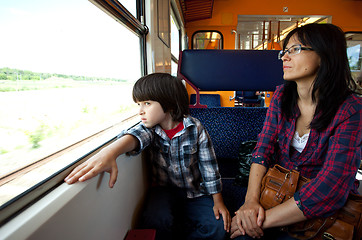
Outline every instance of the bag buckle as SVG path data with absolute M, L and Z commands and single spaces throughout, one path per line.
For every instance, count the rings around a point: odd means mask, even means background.
M 325 232 L 324 232 L 322 236 L 322 239 L 325 240 L 335 240 L 334 236 L 332 234 Z
M 290 172 L 289 172 L 285 174 L 285 181 L 288 177 L 289 179 L 290 173 Z

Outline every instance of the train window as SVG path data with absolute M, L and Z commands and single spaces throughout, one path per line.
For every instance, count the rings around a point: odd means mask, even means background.
M 348 32 L 344 35 L 346 36 L 347 46 L 347 53 L 351 71 L 352 73 L 353 78 L 360 84 L 361 87 L 362 83 L 362 72 L 362 32 Z
M 194 33 L 192 37 L 192 49 L 223 49 L 223 37 L 221 33 L 217 31 L 199 31 L 195 33 Z
M 136 17 L 137 15 L 137 1 L 121 0 L 118 1 L 132 14 L 132 15 Z
M 175 76 L 177 75 L 177 67 L 179 54 L 180 48 L 180 27 L 176 17 L 175 16 L 173 10 L 171 9 L 170 25 L 171 35 L 171 74 Z
M 6 36 L 0 38 L 1 53 L 0 62 L 0 211 L 12 199 L 24 193 L 53 174 L 76 160 L 76 158 L 54 158 L 54 154 L 104 130 L 135 114 L 137 107 L 132 100 L 131 93 L 133 82 L 142 76 L 141 51 L 142 34 L 129 27 L 136 23 L 133 29 L 140 29 L 141 24 L 134 20 L 125 27 L 128 18 L 119 19 L 124 13 L 115 11 L 122 5 L 113 6 L 113 12 L 107 12 L 109 1 L 95 0 L 91 1 L 77 0 L 32 0 L 5 1 L 0 9 L 0 26 Z M 36 172 L 37 167 L 42 161 L 47 162 L 47 167 L 40 172 Z M 26 177 L 18 181 L 17 176 Z
M 240 49 L 247 50 L 251 49 L 260 50 L 280 50 L 282 41 L 293 28 L 314 22 L 319 23 L 325 23 L 331 21 L 328 16 L 318 16 L 278 15 L 238 15 L 238 21 L 236 30 L 232 32 L 236 34 L 235 39 L 235 49 Z

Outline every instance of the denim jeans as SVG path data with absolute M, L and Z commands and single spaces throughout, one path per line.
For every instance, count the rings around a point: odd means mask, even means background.
M 279 229 L 268 229 L 264 231 L 264 236 L 258 240 L 296 240 L 296 239 L 288 235 L 287 233 L 279 231 Z M 235 240 L 254 240 L 258 238 L 253 238 L 246 235 L 247 236 L 240 236 L 236 238 L 232 239 Z
M 190 199 L 186 197 L 186 192 L 182 189 L 171 187 L 152 187 L 147 198 L 141 226 L 143 228 L 151 228 L 156 229 L 156 240 L 187 240 L 206 239 L 223 240 L 226 234 L 221 214 L 219 220 L 216 219 L 213 210 L 214 203 L 213 202 L 212 196 L 206 196 Z

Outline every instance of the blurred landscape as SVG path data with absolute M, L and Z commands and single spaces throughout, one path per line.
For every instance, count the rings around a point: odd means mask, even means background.
M 13 78 L 4 80 L 4 67 L 0 72 L 0 177 L 4 174 L 34 161 L 104 129 L 122 120 L 132 113 L 134 114 L 137 106 L 132 99 L 132 91 L 133 83 L 116 79 L 93 78 L 78 76 L 35 74 L 26 74 L 22 71 L 16 70 L 16 75 L 13 69 L 9 75 Z M 23 80 L 32 75 L 30 79 Z

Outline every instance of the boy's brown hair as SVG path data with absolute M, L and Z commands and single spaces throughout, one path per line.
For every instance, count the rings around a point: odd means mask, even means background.
M 189 114 L 189 103 L 188 94 L 186 89 L 181 80 L 167 73 L 153 73 L 140 78 L 135 84 L 133 88 L 133 100 L 136 102 L 141 101 L 145 101 L 150 100 L 159 102 L 162 107 L 164 112 L 169 112 L 171 116 L 174 121 L 182 121 L 183 117 Z

